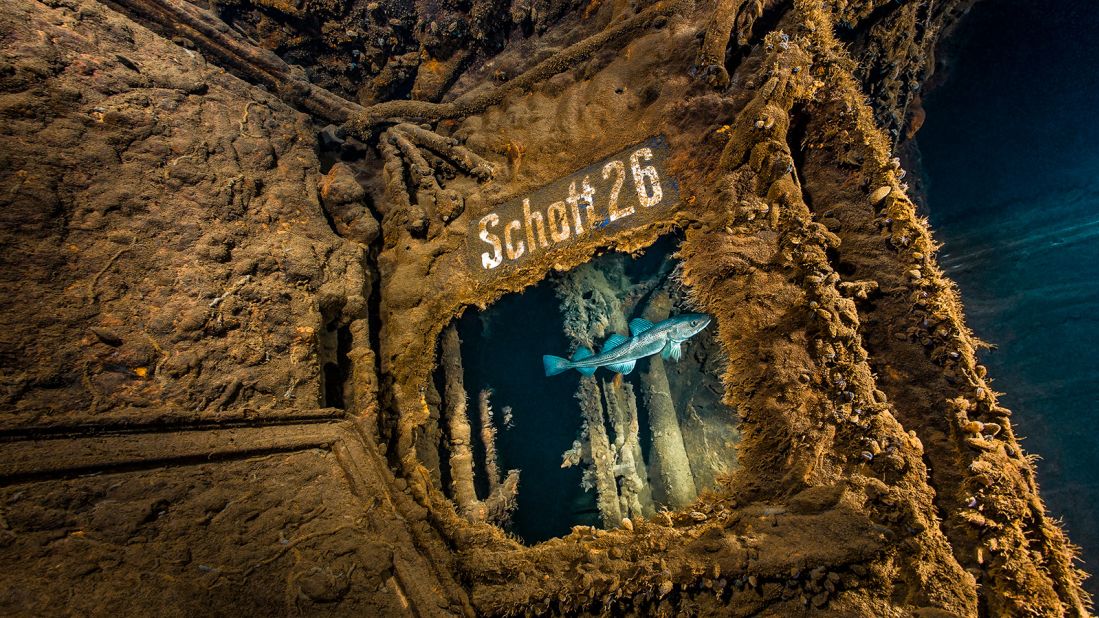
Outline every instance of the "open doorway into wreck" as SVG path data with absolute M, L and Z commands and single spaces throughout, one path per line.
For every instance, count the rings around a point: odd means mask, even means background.
M 691 311 L 687 292 L 678 281 L 674 253 L 680 238 L 670 233 L 639 255 L 609 252 L 567 273 L 557 273 L 521 293 L 508 295 L 483 311 L 468 310 L 443 331 L 430 401 L 438 411 L 437 443 L 426 451 L 427 465 L 464 517 L 497 523 L 529 544 L 566 534 L 574 526 L 618 527 L 629 518 L 658 516 L 659 511 L 684 507 L 735 469 L 739 436 L 735 411 L 721 403 L 723 357 L 713 323 L 687 338 L 678 349 L 640 358 L 628 373 L 619 373 L 604 366 L 588 377 L 574 368 L 547 377 L 543 355 L 573 357 L 580 348 L 599 352 L 651 323 L 661 328 Z

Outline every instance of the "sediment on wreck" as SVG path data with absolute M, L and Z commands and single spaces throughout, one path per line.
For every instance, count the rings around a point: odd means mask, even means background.
M 461 360 L 460 341 L 455 327 L 451 326 L 444 331 L 441 354 L 443 371 L 445 378 L 445 414 L 449 440 L 448 445 L 452 495 L 461 513 L 469 513 L 474 509 L 477 499 L 474 483 L 474 465 L 472 449 L 472 436 L 467 412 L 468 404 L 468 395 L 465 388 Z
M 277 96 L 229 75 L 212 58 L 156 35 L 99 2 L 44 3 L 16 1 L 0 5 L 0 89 L 4 99 L 0 137 L 4 253 L 3 376 L 0 428 L 5 437 L 0 493 L 3 497 L 0 610 L 4 615 L 203 613 L 284 614 L 328 605 L 349 613 L 398 614 L 416 606 L 460 613 L 473 610 L 451 572 L 442 536 L 416 523 L 424 517 L 385 464 L 376 431 L 378 378 L 367 299 L 373 292 L 368 234 L 346 239 L 327 218 L 330 205 L 353 210 L 355 199 L 328 203 L 316 143 L 316 125 Z M 141 573 L 158 573 L 155 594 Z
M 653 355 L 648 361 L 647 367 L 641 374 L 642 387 L 647 408 L 652 435 L 652 476 L 660 480 L 654 491 L 654 499 L 673 508 L 683 507 L 693 502 L 698 492 L 687 455 L 676 409 L 672 400 L 671 389 L 662 358 Z M 668 318 L 671 307 L 671 298 L 666 292 L 658 291 L 651 299 L 643 315 L 651 322 L 656 323 Z
M 5 614 L 153 612 L 168 599 L 182 611 L 498 615 L 565 613 L 796 615 L 813 608 L 842 615 L 1088 613 L 1068 539 L 1044 511 L 1033 472 L 972 353 L 974 345 L 889 153 L 891 139 L 863 101 L 871 93 L 882 123 L 896 125 L 939 27 L 963 2 L 730 2 L 661 2 L 638 11 L 619 3 L 476 4 L 475 44 L 424 5 L 327 6 L 244 1 L 200 15 L 206 26 L 171 41 L 95 2 L 3 4 L 1 138 L 5 253 L 4 424 L 2 589 Z M 645 494 L 636 394 L 630 385 L 580 380 L 588 431 L 579 453 L 592 459 L 606 531 L 579 525 L 566 535 L 527 548 L 493 524 L 519 500 L 517 477 L 486 457 L 487 497 L 477 496 L 472 442 L 493 443 L 495 422 L 486 396 L 472 422 L 455 317 L 613 250 L 639 252 L 671 230 L 683 230 L 679 278 L 695 307 L 714 316 L 724 400 L 741 417 L 740 467 L 712 491 L 686 492 L 689 508 L 657 511 Z M 497 205 L 657 135 L 664 135 L 682 202 L 648 223 L 608 235 L 593 233 L 490 278 L 468 264 L 466 233 Z M 574 344 L 590 345 L 625 327 L 638 302 L 604 289 L 588 318 L 564 323 Z M 316 110 L 325 97 L 303 78 L 310 72 L 346 95 L 351 77 L 367 82 L 361 100 Z M 350 362 L 341 408 L 328 408 L 324 362 Z M 904 64 L 881 90 L 874 70 L 856 74 L 859 58 Z M 300 53 L 313 22 L 334 42 L 319 54 Z M 159 11 L 131 15 L 166 33 L 173 24 Z M 187 9 L 177 1 L 126 0 L 118 4 Z M 298 51 L 303 72 L 265 47 Z M 364 186 L 340 199 L 325 193 L 346 181 Z M 687 428 L 673 406 L 656 426 Z M 320 163 L 319 142 L 348 167 Z M 150 595 L 145 573 L 165 575 Z M 675 469 L 686 488 L 691 459 Z M 896 27 L 923 21 L 912 37 Z M 322 124 L 351 120 L 318 136 Z M 442 365 L 442 393 L 431 380 Z
M 480 435 L 485 454 L 485 469 L 490 495 L 500 484 L 501 480 L 499 475 L 498 460 L 495 444 L 497 431 L 493 419 L 493 412 L 490 399 L 491 393 L 490 389 L 482 389 L 478 396 L 478 407 L 480 422 Z
M 827 487 L 832 473 L 853 474 L 846 484 L 852 491 L 867 492 L 870 512 L 881 510 L 876 495 L 905 496 L 902 504 L 886 500 L 889 521 L 909 521 L 909 532 L 919 530 L 918 556 L 900 554 L 893 586 L 924 591 L 912 601 L 941 604 L 948 593 L 957 612 L 975 612 L 975 590 L 962 584 L 946 588 L 943 584 L 964 577 L 935 526 L 930 490 L 923 480 L 920 460 L 907 448 L 897 449 L 895 457 L 859 461 L 860 428 L 889 441 L 910 444 L 873 382 L 848 303 L 834 288 L 840 278 L 829 266 L 827 249 L 836 243 L 835 235 L 810 220 L 786 139 L 792 108 L 814 88 L 812 82 L 799 82 L 805 70 L 778 69 L 730 127 L 732 136 L 723 153 L 722 166 L 733 173 L 721 187 L 744 186 L 734 180 L 741 175 L 751 192 L 728 192 L 733 228 L 756 233 L 730 236 L 708 233 L 689 235 L 684 247 L 684 279 L 699 302 L 722 322 L 721 334 L 730 353 L 727 397 L 735 401 L 744 418 L 743 469 L 734 482 L 751 483 L 752 487 Z M 735 286 L 724 269 L 731 268 L 750 273 L 752 281 L 761 286 L 769 278 L 791 278 L 777 287 L 786 291 L 761 296 Z M 785 317 L 794 330 L 778 336 L 769 316 L 782 313 L 786 301 L 801 315 Z M 815 436 L 807 441 L 819 446 L 788 451 L 777 446 L 784 435 Z M 802 52 L 772 37 L 778 57 L 794 58 Z M 854 471 L 868 464 L 875 468 L 870 478 Z M 766 365 L 753 364 L 758 357 L 775 359 Z M 785 479 L 774 478 L 778 470 L 786 470 Z M 732 298 L 744 298 L 744 304 L 729 304 Z
M 877 143 L 857 173 L 858 184 L 873 190 L 870 194 L 848 188 L 824 158 L 837 152 L 831 147 L 812 152 L 806 159 L 806 176 L 820 189 L 818 195 L 828 203 L 844 205 L 842 218 L 821 211 L 817 216 L 829 218 L 844 243 L 838 257 L 874 284 L 873 308 L 862 305 L 869 350 L 883 390 L 896 402 L 900 420 L 918 436 L 926 452 L 944 527 L 958 561 L 982 584 L 982 605 L 991 616 L 1031 612 L 1065 615 L 1086 615 L 1087 597 L 1079 589 L 1081 574 L 1075 569 L 1072 549 L 1060 531 L 1050 526 L 1035 483 L 1033 464 L 1021 448 L 1011 428 L 1010 412 L 999 405 L 975 354 L 978 344 L 962 321 L 959 295 L 932 258 L 937 248 L 923 220 L 901 186 L 899 162 Z M 824 142 L 838 129 L 866 135 L 870 110 L 858 102 L 838 100 L 826 103 L 820 117 L 834 114 L 840 104 L 855 110 L 845 125 L 810 124 L 806 137 Z

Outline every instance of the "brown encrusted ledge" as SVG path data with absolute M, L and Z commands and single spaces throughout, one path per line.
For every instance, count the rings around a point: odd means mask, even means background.
M 273 52 L 246 41 L 212 13 L 186 0 L 106 0 L 106 4 L 119 9 L 136 19 L 151 22 L 162 32 L 180 35 L 190 39 L 202 50 L 214 56 L 227 67 L 248 80 L 271 88 L 287 103 L 332 122 L 343 122 L 362 110 L 361 106 L 308 82 L 302 71 L 294 69 Z
M 912 201 L 905 194 L 899 160 L 890 158 L 888 143 L 874 126 L 872 112 L 861 98 L 839 94 L 819 103 L 814 117 L 834 119 L 808 123 L 805 174 L 822 190 L 814 194 L 814 217 L 827 222 L 844 241 L 838 259 L 852 266 L 858 276 L 878 282 L 873 308 L 860 308 L 872 361 L 882 389 L 894 400 L 900 421 L 917 435 L 925 447 L 932 482 L 937 492 L 936 507 L 955 556 L 980 585 L 982 609 L 992 615 L 1012 615 L 1030 612 L 1053 615 L 1087 615 L 1090 600 L 1080 587 L 1084 576 L 1074 565 L 1076 550 L 1046 514 L 1038 492 L 1032 460 L 1024 454 L 1012 430 L 1008 410 L 999 405 L 975 354 L 979 344 L 965 325 L 960 300 L 952 282 L 945 278 L 933 257 L 937 247 Z M 855 90 L 849 75 L 834 74 L 841 93 Z M 863 152 L 853 149 L 842 138 L 864 141 L 871 146 Z
M 588 59 L 596 53 L 623 45 L 656 23 L 665 24 L 669 18 L 689 9 L 691 2 L 687 0 L 662 0 L 590 37 L 576 43 L 532 67 L 517 77 L 497 87 L 472 91 L 448 102 L 438 103 L 427 101 L 388 101 L 371 106 L 351 116 L 343 128 L 354 135 L 366 136 L 378 125 L 395 119 L 437 121 L 471 116 L 482 113 L 489 107 L 500 103 L 509 94 L 529 91 L 544 81 Z

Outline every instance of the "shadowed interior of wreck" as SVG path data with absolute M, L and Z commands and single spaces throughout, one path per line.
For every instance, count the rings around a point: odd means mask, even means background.
M 600 525 L 594 494 L 581 489 L 582 470 L 578 467 L 561 468 L 561 453 L 569 449 L 581 429 L 582 421 L 574 398 L 580 375 L 573 372 L 551 379 L 544 377 L 541 362 L 542 350 L 566 349 L 568 342 L 561 329 L 556 297 L 550 284 L 542 284 L 503 298 L 483 312 L 467 311 L 457 325 L 461 337 L 464 374 L 472 398 L 483 389 L 491 389 L 491 403 L 497 419 L 497 449 L 502 469 L 520 469 L 520 490 L 515 511 L 504 527 L 529 543 L 567 534 L 572 525 Z M 483 462 L 484 440 L 477 435 L 474 442 L 475 459 Z M 478 491 L 487 491 L 487 478 L 477 475 Z
M 619 527 L 623 519 L 656 516 L 659 511 L 687 506 L 701 491 L 712 487 L 736 468 L 736 414 L 721 402 L 722 354 L 710 327 L 684 342 L 680 361 L 651 356 L 638 360 L 634 371 L 621 375 L 603 367 L 591 378 L 571 370 L 555 376 L 544 375 L 542 354 L 570 355 L 581 346 L 599 351 L 612 334 L 629 334 L 628 320 L 643 316 L 655 323 L 690 310 L 689 294 L 677 279 L 674 253 L 682 236 L 670 233 L 639 254 L 607 253 L 572 271 L 557 274 L 519 293 L 506 296 L 483 311 L 467 310 L 444 336 L 433 386 L 441 394 L 439 416 L 450 430 L 440 432 L 439 455 L 438 479 L 463 511 L 463 491 L 452 484 L 464 473 L 453 473 L 455 445 L 453 411 L 445 407 L 460 404 L 450 390 L 460 388 L 446 371 L 455 364 L 446 346 L 453 329 L 460 340 L 461 381 L 470 402 L 464 407 L 472 427 L 469 443 L 473 466 L 474 494 L 504 501 L 507 506 L 490 508 L 489 519 L 531 544 L 568 533 L 573 526 Z M 519 470 L 518 492 L 501 482 L 501 470 Z

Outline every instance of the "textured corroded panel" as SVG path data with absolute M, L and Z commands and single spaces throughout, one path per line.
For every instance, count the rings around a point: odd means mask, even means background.
M 0 51 L 0 119 L 0 303 L 0 425 L 7 427 L 79 422 L 144 421 L 172 416 L 191 418 L 230 409 L 316 408 L 324 404 L 323 352 L 331 335 L 328 325 L 364 306 L 360 252 L 333 234 L 317 197 L 319 167 L 307 118 L 99 4 L 74 9 L 28 2 L 5 4 L 0 19 L 4 39 Z
M 0 547 L 0 613 L 30 615 L 61 614 L 198 615 L 213 607 L 234 607 L 245 613 L 268 615 L 324 610 L 369 615 L 408 614 L 410 602 L 400 581 L 400 537 L 388 529 L 394 524 L 392 511 L 384 508 L 364 508 L 351 491 L 337 457 L 326 449 L 314 449 L 205 464 L 152 468 L 15 484 L 0 489 Z

